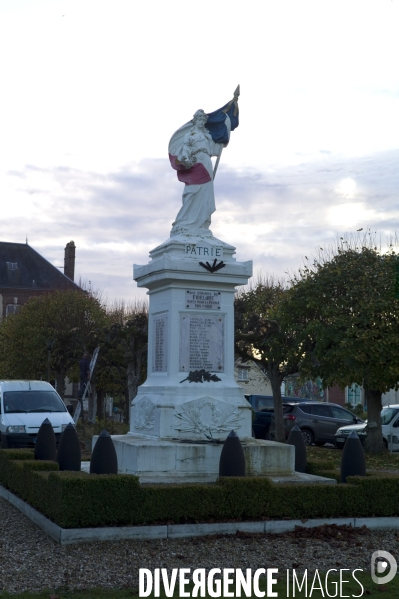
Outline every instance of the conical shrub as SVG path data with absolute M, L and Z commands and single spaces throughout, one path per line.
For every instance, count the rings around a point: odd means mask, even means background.
M 93 450 L 90 465 L 90 474 L 118 474 L 118 467 L 116 451 L 112 439 L 108 432 L 104 429 L 99 436 Z
M 245 457 L 240 440 L 234 430 L 227 436 L 221 452 L 219 466 L 219 477 L 236 476 L 245 476 L 246 472 Z
M 43 422 L 39 429 L 36 440 L 34 454 L 34 458 L 38 460 L 56 460 L 56 439 L 54 431 L 50 421 L 47 417 Z
M 360 440 L 356 432 L 352 431 L 345 443 L 341 458 L 341 483 L 346 483 L 347 477 L 350 476 L 366 476 L 366 465 L 364 449 Z
M 295 472 L 305 473 L 307 468 L 307 454 L 305 442 L 301 430 L 296 424 L 292 429 L 289 435 L 287 440 L 287 444 L 293 445 L 295 449 Z
M 81 451 L 80 444 L 75 427 L 72 423 L 69 423 L 63 432 L 61 436 L 58 448 L 57 459 L 60 471 L 81 471 Z

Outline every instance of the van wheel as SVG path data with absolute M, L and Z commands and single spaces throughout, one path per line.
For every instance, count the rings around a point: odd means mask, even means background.
M 384 437 L 383 440 L 383 445 L 385 450 L 388 450 L 388 444 L 386 439 Z
M 0 444 L 2 449 L 7 449 L 9 448 L 8 443 L 8 441 L 6 437 L 1 436 L 1 439 Z
M 313 444 L 314 440 L 314 436 L 311 430 L 309 429 L 301 429 L 302 435 L 306 446 L 309 446 Z

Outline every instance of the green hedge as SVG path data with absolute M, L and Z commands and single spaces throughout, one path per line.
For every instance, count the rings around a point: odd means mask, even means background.
M 308 460 L 307 465 L 306 472 L 313 475 L 322 477 L 335 479 L 339 484 L 340 480 L 340 472 L 333 463 L 329 460 Z
M 34 455 L 33 450 L 3 450 L 0 451 L 0 481 L 3 485 L 30 502 L 31 497 L 36 491 L 36 486 L 33 482 L 32 476 L 34 472 L 43 471 L 55 471 L 59 470 L 58 463 L 51 461 L 46 461 L 34 460 Z
M 0 464 L 4 463 L 10 460 L 34 460 L 34 449 L 11 449 L 13 450 L 2 449 L 0 452 Z
M 134 525 L 161 523 L 185 523 L 211 521 L 326 518 L 331 517 L 399 516 L 399 476 L 385 475 L 349 478 L 349 485 L 319 485 L 273 484 L 269 479 L 256 477 L 234 478 L 223 478 L 216 484 L 140 485 L 138 478 L 130 475 L 91 475 L 81 472 L 59 472 L 57 463 L 32 460 L 33 454 L 16 450 L 1 450 L 0 455 L 0 482 L 58 524 L 65 528 Z

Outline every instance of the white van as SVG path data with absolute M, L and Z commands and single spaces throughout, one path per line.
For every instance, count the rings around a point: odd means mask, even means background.
M 25 447 L 34 447 L 38 431 L 43 421 L 48 417 L 53 427 L 58 445 L 61 434 L 69 423 L 75 424 L 64 403 L 51 384 L 43 381 L 21 380 L 0 380 L 0 440 L 2 448 Z

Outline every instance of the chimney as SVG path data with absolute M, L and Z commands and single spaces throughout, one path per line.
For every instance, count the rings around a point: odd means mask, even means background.
M 74 282 L 75 259 L 75 251 L 76 247 L 74 241 L 70 241 L 65 247 L 64 260 L 64 274 L 70 279 Z

